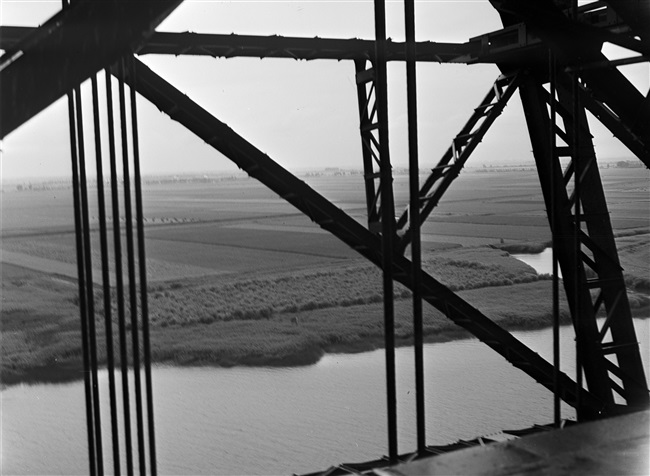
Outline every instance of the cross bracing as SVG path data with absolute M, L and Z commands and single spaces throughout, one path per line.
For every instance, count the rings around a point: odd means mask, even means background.
M 49 105 L 104 68 L 314 221 L 384 270 L 385 276 L 414 289 L 414 264 L 404 254 L 412 240 L 411 213 L 424 222 L 446 192 L 516 90 L 520 92 L 531 141 L 573 321 L 582 369 L 576 383 L 433 277 L 423 272 L 419 288 L 422 298 L 574 408 L 581 419 L 596 418 L 649 405 L 648 390 L 615 243 L 586 116 L 588 110 L 644 164 L 650 166 L 650 94 L 642 95 L 600 51 L 604 41 L 621 46 L 638 54 L 617 64 L 648 61 L 650 50 L 650 2 L 597 1 L 579 7 L 573 2 L 544 0 L 528 3 L 506 0 L 491 1 L 501 16 L 505 28 L 458 43 L 394 42 L 378 36 L 376 40 L 227 35 L 155 32 L 154 27 L 181 2 L 95 2 L 78 0 L 40 28 L 1 27 L 0 45 L 6 52 L 0 59 L 0 134 L 3 138 Z M 135 55 L 168 54 L 230 58 L 245 57 L 351 61 L 356 72 L 368 220 L 366 226 L 359 223 L 136 59 L 129 68 L 115 66 L 122 59 Z M 407 46 L 414 47 L 414 62 L 495 63 L 502 71 L 420 188 L 418 213 L 411 206 L 393 221 L 390 164 L 385 145 L 388 126 L 384 108 L 376 94 L 386 87 L 385 62 L 407 60 Z M 599 326 L 595 316 L 604 308 L 607 320 Z M 390 214 L 381 208 L 387 203 Z

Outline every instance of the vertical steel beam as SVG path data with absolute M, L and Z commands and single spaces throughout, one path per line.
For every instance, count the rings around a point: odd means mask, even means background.
M 582 300 L 580 295 L 585 277 L 580 270 L 582 266 L 580 236 L 582 228 L 581 221 L 581 193 L 582 185 L 578 171 L 582 170 L 581 150 L 580 145 L 581 129 L 582 123 L 577 119 L 580 112 L 579 89 L 579 80 L 578 73 L 571 74 L 572 90 L 571 105 L 573 122 L 572 127 L 568 127 L 565 120 L 565 132 L 571 131 L 570 147 L 572 163 L 574 170 L 574 183 L 572 201 L 574 209 L 573 214 L 573 223 L 574 231 L 572 252 L 574 263 L 574 269 L 578 271 L 572 276 L 574 280 L 574 319 L 578 324 L 575 329 L 583 328 L 579 320 L 589 317 L 583 315 L 581 308 Z M 576 368 L 576 383 L 579 388 L 583 386 L 583 355 L 582 350 L 584 337 L 580 332 L 576 332 L 575 342 Z M 577 22 L 577 0 L 571 0 L 572 19 Z M 580 413 L 581 405 L 577 405 L 578 413 L 578 420 L 583 419 Z M 588 126 L 585 120 L 584 125 L 588 132 Z M 556 98 L 550 98 L 551 103 Z M 593 159 L 596 167 L 594 154 Z
M 551 205 L 549 209 L 549 219 L 553 235 L 552 244 L 552 315 L 553 355 L 553 366 L 554 370 L 553 383 L 554 402 L 553 406 L 554 422 L 555 426 L 559 428 L 561 424 L 561 409 L 558 382 L 560 364 L 559 327 L 560 329 L 558 254 L 558 240 L 555 234 L 557 230 L 556 218 L 558 213 L 555 197 L 557 196 L 556 190 L 560 185 L 555 180 L 558 175 L 556 170 L 557 164 L 553 155 L 556 148 L 556 136 L 555 131 L 556 127 L 556 60 L 553 51 L 549 48 L 549 93 L 551 100 L 549 112 L 550 117 L 549 126 L 549 137 L 548 162 L 553 168 L 550 178 L 551 196 Z
M 412 276 L 414 351 L 416 410 L 417 448 L 419 454 L 424 454 L 426 450 L 426 419 L 423 352 L 423 326 L 421 260 L 420 214 L 418 212 L 420 207 L 419 188 L 419 168 L 417 122 L 416 48 L 415 37 L 415 7 L 414 0 L 405 0 L 406 69 L 407 81 L 408 132 L 409 142 L 409 209 L 417 211 L 409 215 L 411 236 Z
M 646 406 L 649 402 L 648 390 L 623 274 L 619 259 L 606 200 L 593 146 L 587 127 L 587 119 L 584 108 L 580 107 L 577 111 L 577 118 L 567 117 L 567 129 L 581 131 L 578 135 L 571 138 L 581 155 L 581 161 L 574 164 L 574 180 L 581 188 L 575 199 L 580 199 L 581 211 L 579 221 L 584 223 L 585 229 L 580 228 L 580 258 L 585 256 L 582 247 L 586 249 L 591 256 L 591 260 L 584 260 L 595 276 L 587 278 L 585 285 L 588 289 L 598 292 L 598 298 L 590 304 L 596 313 L 603 305 L 607 317 L 604 324 L 598 331 L 597 344 L 605 354 L 615 356 L 617 363 L 608 359 L 606 364 L 610 372 L 621 380 L 623 389 L 613 388 L 630 406 Z M 568 106 L 572 98 L 567 90 L 559 88 L 560 105 Z M 605 343 L 604 340 L 609 330 L 612 341 Z M 572 94 L 579 94 L 579 90 L 574 90 Z
M 389 151 L 387 81 L 386 38 L 386 20 L 384 0 L 375 0 L 375 61 L 376 76 L 375 83 L 378 119 L 381 190 L 382 267 L 383 275 L 385 349 L 387 401 L 388 439 L 389 459 L 393 462 L 397 461 L 398 453 L 396 385 L 395 368 L 395 340 L 394 307 L 393 262 L 394 251 L 393 242 L 395 226 L 394 205 L 392 182 L 392 172 Z
M 579 356 L 589 391 L 604 401 L 610 409 L 615 402 L 614 392 L 619 393 L 629 407 L 647 405 L 648 392 L 623 281 L 592 143 L 583 109 L 578 108 L 580 162 L 571 161 L 562 174 L 560 157 L 573 158 L 576 145 L 550 150 L 550 124 L 547 108 L 548 95 L 537 78 L 530 76 L 520 90 L 542 189 L 548 210 L 556 210 L 555 219 L 551 221 L 564 281 L 564 286 L 572 315 L 576 335 L 580 343 Z M 560 89 L 557 110 L 564 120 L 564 131 L 556 129 L 556 133 L 567 143 L 572 144 L 574 129 L 571 92 Z M 586 230 L 576 228 L 576 218 L 572 211 L 573 202 L 576 198 L 575 191 L 568 190 L 572 177 L 580 182 L 582 189 L 581 203 L 584 209 L 579 219 L 586 224 Z M 608 317 L 604 326 L 599 330 L 596 319 L 600 306 L 605 300 Z M 626 361 L 625 365 L 617 365 L 606 357 L 611 353 Z M 607 330 L 612 330 L 612 343 L 602 344 Z M 601 296 L 593 300 L 591 290 L 600 288 Z M 610 378 L 610 373 L 623 381 L 622 388 Z M 578 405 L 579 417 L 586 417 L 584 405 Z M 587 277 L 586 268 L 590 268 L 597 278 Z M 552 181 L 565 186 L 553 190 Z M 576 250 L 574 243 L 577 238 L 580 245 Z M 554 157 L 550 164 L 549 157 Z
M 553 234 L 558 240 L 557 247 L 564 285 L 572 315 L 576 334 L 588 342 L 596 342 L 598 334 L 594 315 L 587 318 L 576 318 L 575 287 L 575 277 L 577 273 L 585 273 L 583 268 L 576 269 L 573 257 L 573 239 L 574 231 L 569 198 L 564 188 L 556 187 L 555 196 L 551 195 L 551 180 L 557 184 L 564 183 L 560 167 L 548 163 L 548 157 L 553 156 L 555 161 L 560 160 L 556 153 L 548 149 L 549 139 L 547 135 L 549 123 L 544 92 L 539 80 L 530 76 L 525 83 L 520 86 L 520 92 L 525 113 L 537 168 L 547 209 L 551 208 L 553 201 L 556 209 Z M 611 406 L 614 402 L 603 356 L 591 345 L 580 349 L 585 352 L 584 367 L 589 390 Z M 591 300 L 588 288 L 582 288 L 579 297 L 583 302 L 581 308 L 585 313 L 591 310 Z M 577 408 L 579 415 L 582 408 Z
M 443 195 L 460 173 L 466 162 L 496 119 L 500 115 L 519 84 L 521 73 L 514 73 L 506 75 L 500 75 L 488 91 L 484 98 L 457 135 L 452 141 L 451 145 L 425 180 L 419 192 L 419 201 L 418 208 L 414 209 L 409 206 L 409 210 L 402 213 L 397 222 L 397 231 L 400 235 L 398 249 L 403 253 L 411 241 L 411 231 L 409 227 L 409 214 L 419 210 L 420 215 L 419 222 L 424 222 L 439 202 Z

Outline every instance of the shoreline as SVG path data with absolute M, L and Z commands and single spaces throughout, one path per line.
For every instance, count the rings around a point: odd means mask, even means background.
M 234 360 L 232 356 L 224 355 L 220 360 L 210 361 L 199 359 L 183 362 L 167 359 L 158 361 L 152 358 L 152 368 L 158 366 L 182 368 L 187 367 L 218 367 L 222 368 L 243 367 L 299 367 L 313 365 L 319 362 L 325 354 L 354 354 L 384 349 L 384 335 L 375 335 L 361 341 L 344 343 L 335 343 L 320 347 L 306 347 L 295 353 L 281 356 L 268 356 L 250 355 Z M 19 374 L 13 374 L 2 380 L 0 390 L 20 385 L 63 384 L 83 381 L 83 371 L 79 363 L 67 362 L 60 364 L 54 363 L 30 368 Z M 465 329 L 449 327 L 435 333 L 430 332 L 424 334 L 424 344 L 442 343 L 476 338 Z M 503 326 L 509 332 L 542 330 L 552 327 L 545 322 L 536 322 L 527 321 Z M 650 305 L 640 309 L 634 309 L 633 317 L 639 319 L 650 319 Z M 413 345 L 411 336 L 396 336 L 396 347 L 399 348 Z M 116 363 L 115 372 L 118 376 L 122 371 Z M 566 319 L 561 319 L 561 325 L 571 325 Z M 102 372 L 107 367 L 103 362 L 99 368 Z M 129 373 L 134 369 L 129 365 Z M 450 321 L 451 326 L 456 326 Z
M 235 363 L 228 356 L 224 356 L 222 361 L 211 361 L 196 360 L 184 363 L 171 360 L 153 361 L 152 368 L 159 366 L 183 368 L 184 367 L 218 367 L 222 368 L 245 367 L 300 367 L 313 365 L 319 362 L 325 354 L 356 354 L 383 349 L 383 336 L 376 336 L 356 343 L 334 344 L 321 348 L 306 349 L 302 352 L 280 357 L 267 357 L 251 356 L 242 359 Z M 80 365 L 68 364 L 53 364 L 30 368 L 20 375 L 12 375 L 1 382 L 1 390 L 20 385 L 60 384 L 71 383 L 83 380 L 83 371 Z M 434 335 L 430 334 L 424 336 L 424 344 L 441 343 L 475 338 L 468 332 L 463 329 L 455 330 L 451 329 Z M 396 348 L 412 346 L 412 338 L 396 338 Z M 115 369 L 116 374 L 120 373 L 121 369 L 116 364 Z M 515 330 L 537 330 L 541 328 L 531 328 Z M 106 370 L 106 366 L 104 362 L 99 369 Z M 129 365 L 129 372 L 133 372 L 133 367 Z

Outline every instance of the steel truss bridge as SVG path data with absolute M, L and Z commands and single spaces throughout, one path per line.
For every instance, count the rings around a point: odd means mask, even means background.
M 560 425 L 560 399 L 575 409 L 580 422 L 648 408 L 649 393 L 587 117 L 589 111 L 644 165 L 650 168 L 650 94 L 642 95 L 616 67 L 650 60 L 650 2 L 646 0 L 607 0 L 582 4 L 566 0 L 489 0 L 501 17 L 503 28 L 459 43 L 415 42 L 413 1 L 405 0 L 406 42 L 396 42 L 386 39 L 384 1 L 375 0 L 375 40 L 155 32 L 155 28 L 182 0 L 140 1 L 73 1 L 39 28 L 1 27 L 0 41 L 5 53 L 0 59 L 0 135 L 2 139 L 61 97 L 68 95 L 74 205 L 84 359 L 90 474 L 103 474 L 97 378 L 97 344 L 88 214 L 86 155 L 94 156 L 101 174 L 102 155 L 97 80 L 106 77 L 107 103 L 112 105 L 111 77 L 118 78 L 118 110 L 107 107 L 111 203 L 104 203 L 103 179 L 99 177 L 101 247 L 108 365 L 113 366 L 113 325 L 119 329 L 119 352 L 126 352 L 128 314 L 134 368 L 144 367 L 144 383 L 136 372 L 135 384 L 137 432 L 125 427 L 126 453 L 119 455 L 116 416 L 116 380 L 110 373 L 112 442 L 115 468 L 124 455 L 129 474 L 135 466 L 156 473 L 156 467 L 147 306 L 144 235 L 140 181 L 136 92 L 335 236 L 383 270 L 384 311 L 388 416 L 388 457 L 350 472 L 398 462 L 393 287 L 395 280 L 409 288 L 413 293 L 418 456 L 435 453 L 425 442 L 422 301 L 431 305 L 555 395 L 555 425 Z M 560 269 L 573 323 L 579 369 L 574 378 L 559 371 L 558 320 L 559 279 L 554 278 L 554 360 L 545 360 L 450 289 L 421 269 L 420 227 L 440 201 L 505 106 L 516 91 L 520 94 L 553 238 L 554 268 Z M 355 71 L 368 223 L 359 223 L 138 60 L 145 54 L 190 55 L 225 58 L 246 57 L 349 61 Z M 500 73 L 422 184 L 418 179 L 416 65 L 423 62 L 497 65 Z M 406 63 L 409 130 L 410 203 L 405 211 L 395 211 L 389 153 L 386 68 L 388 60 Z M 91 79 L 95 150 L 84 144 L 80 84 Z M 119 265 L 116 270 L 117 322 L 111 321 L 107 230 L 111 218 Z M 635 53 L 630 57 L 611 62 L 600 52 L 605 41 Z M 122 269 L 119 190 L 124 189 L 126 269 Z M 117 160 L 121 153 L 124 173 L 124 188 L 117 186 Z M 137 439 L 138 457 L 131 450 L 132 438 Z M 118 132 L 122 134 L 121 150 L 115 145 Z M 603 312 L 606 317 L 601 325 L 595 318 Z M 122 353 L 121 365 L 126 365 L 127 355 Z

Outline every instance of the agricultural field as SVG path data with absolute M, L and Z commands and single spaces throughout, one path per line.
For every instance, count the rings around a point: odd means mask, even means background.
M 246 365 L 290 365 L 314 362 L 324 352 L 336 350 L 356 351 L 379 347 L 382 341 L 381 271 L 252 179 L 239 176 L 194 179 L 146 179 L 143 190 L 153 360 L 179 364 Z M 470 168 L 455 182 L 423 228 L 423 269 L 508 328 L 542 327 L 550 322 L 550 281 L 502 249 L 533 250 L 549 242 L 550 234 L 536 174 L 532 170 L 492 173 Z M 20 191 L 2 186 L 2 383 L 77 378 L 81 353 L 76 288 L 76 255 L 70 190 L 64 186 Z M 602 173 L 620 252 L 636 315 L 648 315 L 650 248 L 649 177 L 646 169 L 602 169 Z M 361 174 L 337 175 L 304 176 L 306 182 L 361 223 L 365 220 L 365 199 Z M 424 330 L 428 341 L 456 338 L 465 334 L 436 311 L 427 307 Z M 412 336 L 410 292 L 399 285 L 395 289 L 398 338 L 406 344 Z M 395 176 L 397 214 L 407 205 L 407 176 Z M 96 230 L 93 234 L 93 274 L 96 285 L 101 283 L 99 240 Z M 99 228 L 96 202 L 90 205 L 90 219 L 93 230 Z M 103 312 L 98 298 L 96 307 L 101 342 Z M 112 285 L 115 270 L 112 248 L 109 253 Z

